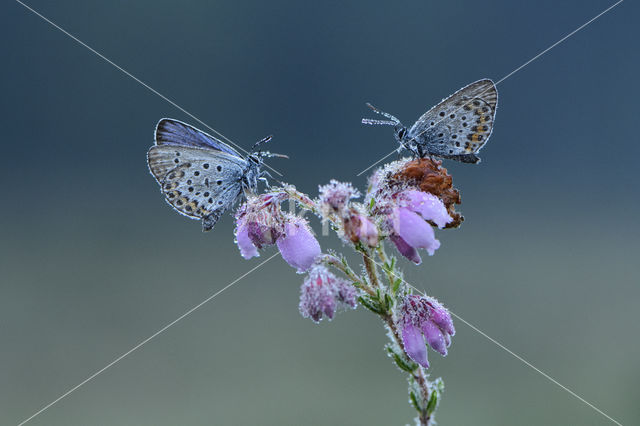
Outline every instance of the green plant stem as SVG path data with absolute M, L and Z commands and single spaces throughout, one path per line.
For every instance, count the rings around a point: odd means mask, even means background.
M 413 378 L 419 386 L 421 395 L 420 396 L 422 409 L 419 413 L 419 418 L 421 426 L 428 426 L 430 421 L 430 416 L 427 412 L 426 408 L 429 400 L 430 394 L 428 382 L 424 368 L 422 366 L 418 366 L 411 374 Z M 399 328 L 393 317 L 392 312 L 387 312 L 381 316 L 384 321 L 391 332 L 398 347 L 401 348 L 405 356 L 410 359 L 407 354 L 402 340 Z M 377 273 L 377 264 L 367 253 L 363 253 L 363 257 L 368 276 L 371 282 L 378 286 L 379 284 Z M 376 251 L 380 260 L 383 264 L 389 264 L 381 243 Z M 390 288 L 393 288 L 394 277 L 396 274 L 391 270 L 386 273 L 389 283 Z
M 367 274 L 372 285 L 376 288 L 381 288 L 378 277 L 377 270 L 377 266 L 373 260 L 365 250 L 362 250 L 363 259 Z

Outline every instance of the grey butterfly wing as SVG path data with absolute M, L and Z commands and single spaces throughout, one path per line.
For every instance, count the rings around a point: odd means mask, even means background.
M 497 104 L 497 90 L 495 85 L 489 78 L 469 84 L 442 101 L 424 114 L 409 130 L 408 135 L 420 152 L 464 162 L 475 163 L 481 160 L 476 155 L 487 141 L 492 132 Z
M 242 192 L 242 181 L 247 165 L 247 161 L 239 156 L 231 155 L 225 152 L 208 149 L 171 145 L 155 145 L 148 151 L 148 163 L 151 172 L 160 185 L 167 202 L 179 213 L 194 219 L 202 219 L 204 231 L 211 230 L 224 212 L 233 205 Z
M 211 149 L 222 151 L 232 155 L 240 157 L 240 154 L 228 145 L 216 138 L 188 124 L 175 119 L 163 118 L 157 123 L 155 133 L 155 141 L 156 145 L 173 145 Z

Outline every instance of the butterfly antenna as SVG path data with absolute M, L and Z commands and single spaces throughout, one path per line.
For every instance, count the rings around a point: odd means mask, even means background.
M 271 135 L 268 136 L 260 140 L 254 144 L 252 148 L 252 152 L 256 152 L 256 148 L 265 143 L 269 142 L 274 137 Z
M 371 104 L 367 102 L 366 105 L 376 113 L 382 115 L 392 121 L 397 122 L 395 123 L 400 123 L 400 120 L 399 120 L 394 116 L 386 112 L 382 111 L 375 107 Z
M 389 125 L 394 126 L 398 124 L 397 122 L 386 120 L 379 120 L 363 118 L 361 122 L 363 123 L 361 124 L 376 125 Z
M 378 109 L 371 104 L 367 102 L 366 105 L 372 110 L 376 113 L 382 115 L 390 120 L 378 120 L 362 118 L 362 124 L 377 125 L 390 125 L 394 126 L 400 124 L 400 121 L 394 116 Z
M 275 153 L 272 153 L 268 151 L 260 151 L 259 154 L 262 157 L 272 157 L 288 159 L 290 158 L 287 155 Z

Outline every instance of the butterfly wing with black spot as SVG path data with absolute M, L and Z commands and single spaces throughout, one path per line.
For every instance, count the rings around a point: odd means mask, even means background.
M 476 155 L 486 142 L 491 134 L 497 105 L 497 90 L 495 85 L 490 79 L 484 79 L 470 84 L 442 101 L 427 112 L 409 129 L 408 136 L 410 140 L 409 146 L 414 147 L 416 152 L 452 159 L 464 162 L 475 163 L 481 160 Z
M 163 118 L 156 124 L 155 137 L 155 141 L 156 145 L 175 145 L 188 147 L 207 148 L 222 151 L 232 155 L 240 157 L 239 153 L 225 143 L 214 137 L 188 124 L 175 119 Z
M 160 185 L 167 202 L 178 212 L 191 218 L 203 220 L 203 230 L 211 230 L 224 211 L 232 206 L 242 192 L 242 181 L 247 165 L 247 161 L 241 157 L 216 150 L 166 144 L 153 146 L 148 153 L 148 163 L 151 172 Z

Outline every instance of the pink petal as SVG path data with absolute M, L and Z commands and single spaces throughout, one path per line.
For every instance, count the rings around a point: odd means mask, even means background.
M 396 231 L 401 238 L 410 246 L 416 248 L 421 248 L 426 249 L 429 255 L 433 255 L 435 250 L 439 248 L 440 242 L 435 237 L 432 227 L 420 216 L 407 208 L 400 207 L 396 209 L 397 213 L 397 226 Z
M 422 325 L 422 331 L 429 345 L 436 351 L 445 356 L 447 355 L 447 343 L 442 332 L 437 325 L 430 321 L 425 321 Z
M 421 263 L 421 258 L 416 249 L 411 246 L 398 235 L 391 235 L 390 238 L 395 245 L 399 252 L 404 256 L 413 262 L 418 265 Z
M 429 220 L 435 223 L 439 228 L 443 228 L 448 223 L 452 221 L 452 219 L 443 203 L 439 198 L 432 194 L 416 190 L 407 190 L 402 192 L 400 198 L 405 200 L 405 206 L 411 210 L 421 215 L 425 220 Z
M 285 226 L 286 237 L 282 237 L 277 240 L 277 245 L 285 261 L 300 272 L 307 271 L 312 265 L 316 257 L 321 254 L 321 249 L 318 242 L 304 223 L 298 223 L 288 222 Z
M 240 250 L 241 254 L 243 258 L 248 259 L 259 256 L 258 250 L 251 240 L 248 233 L 248 226 L 243 223 L 237 227 L 236 232 L 236 242 Z
M 440 306 L 435 306 L 431 313 L 431 320 L 440 328 L 448 334 L 452 336 L 455 335 L 455 330 L 452 319 L 448 311 L 443 306 L 438 304 Z
M 427 356 L 427 351 L 424 339 L 419 329 L 414 326 L 409 322 L 406 322 L 402 329 L 402 338 L 405 351 L 410 358 L 425 368 L 429 367 Z

